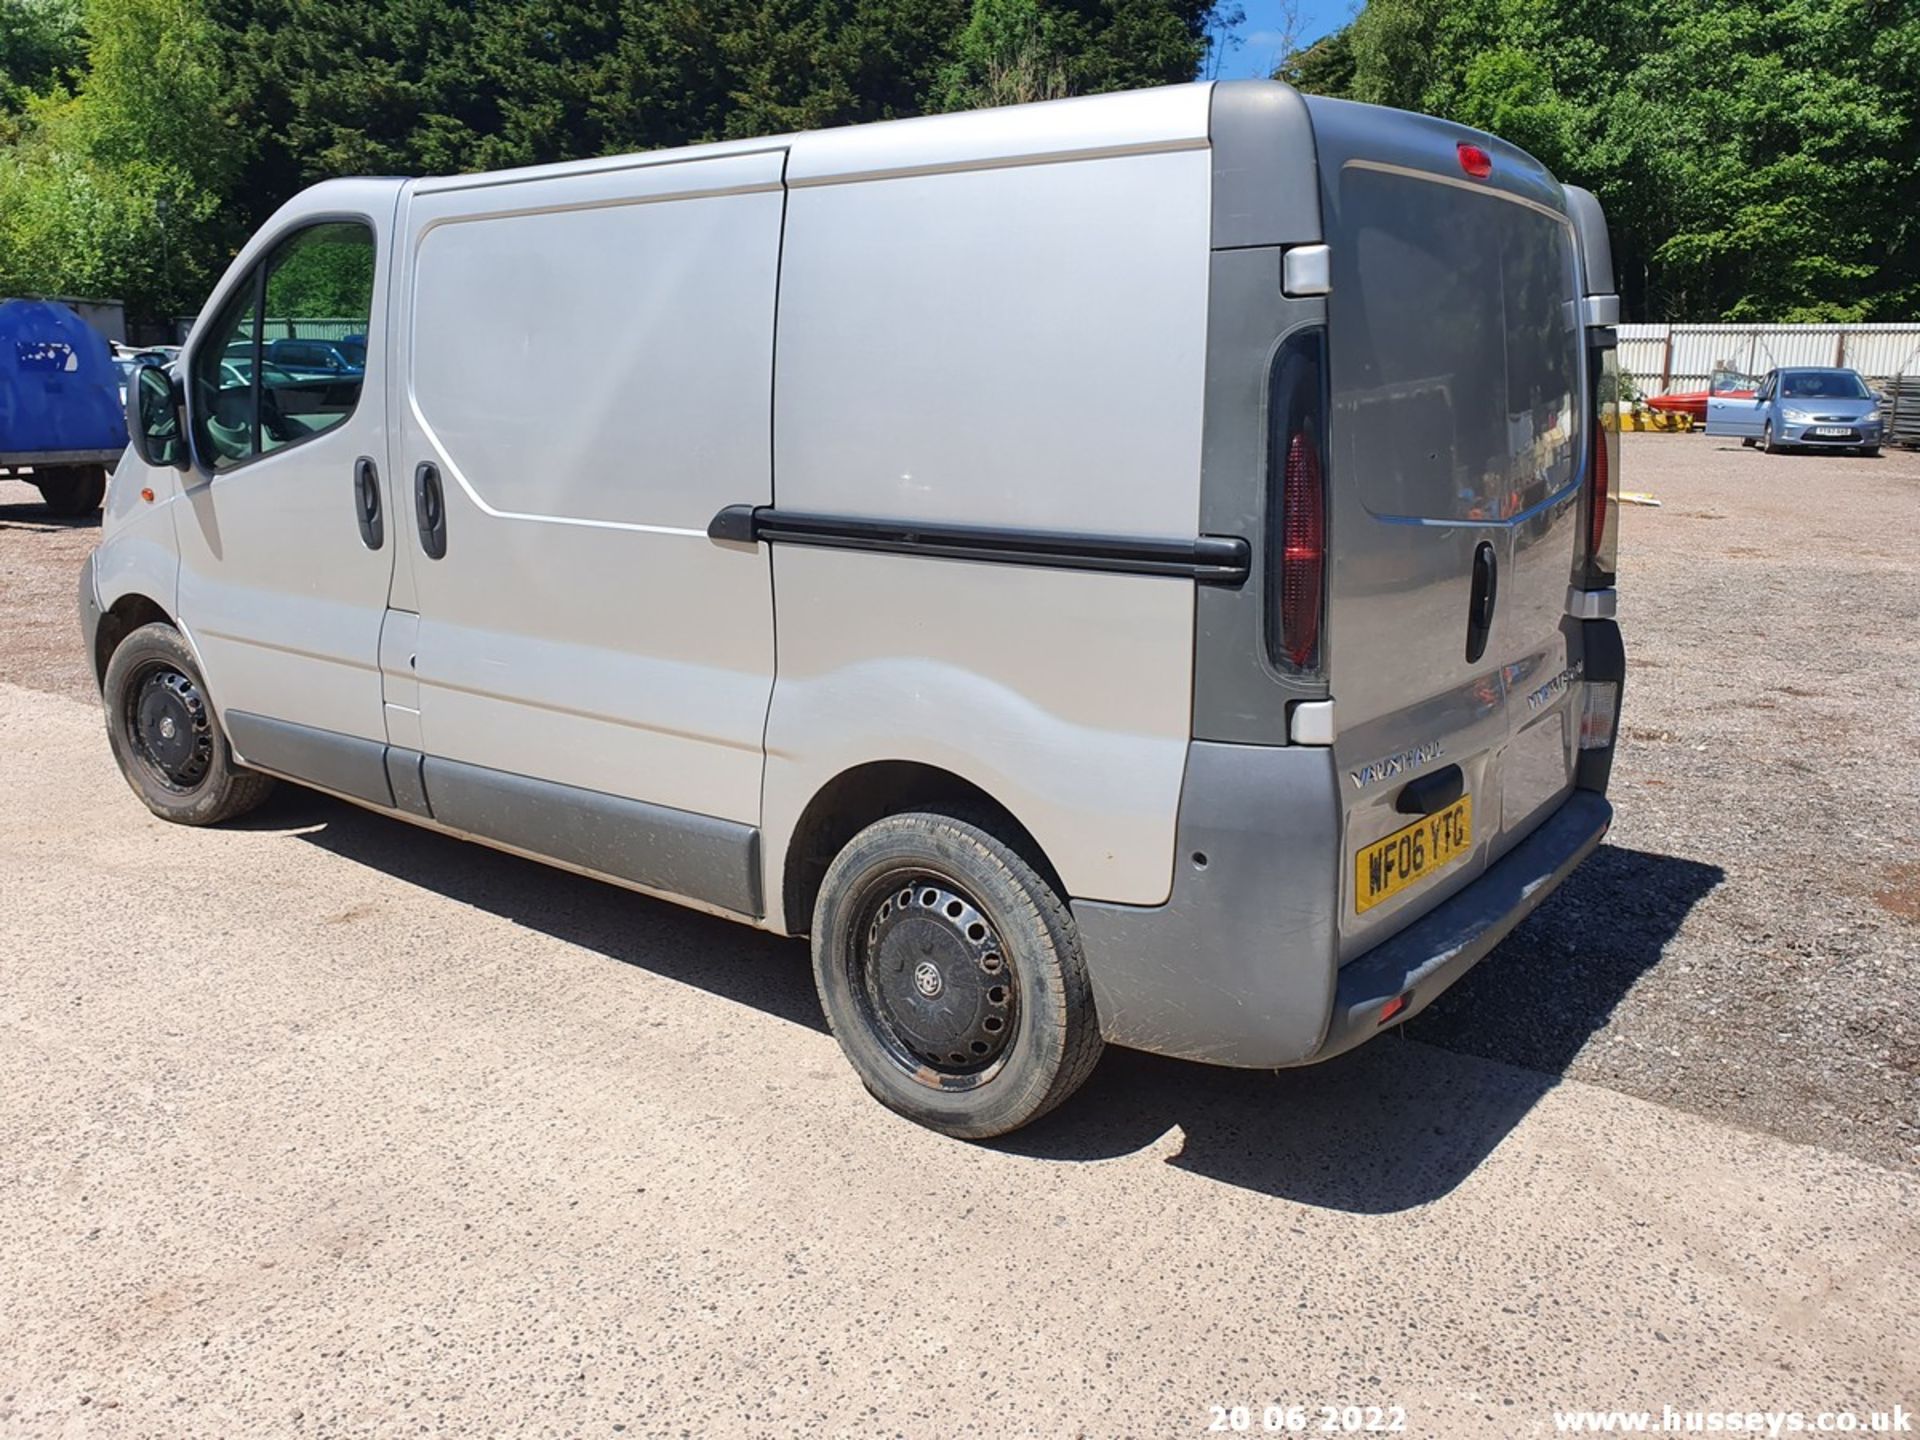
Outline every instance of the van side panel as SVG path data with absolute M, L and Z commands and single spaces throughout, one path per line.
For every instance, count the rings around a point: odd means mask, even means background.
M 1197 534 L 1211 184 L 1208 151 L 1193 149 L 795 187 L 789 197 L 776 357 L 775 501 L 781 511 L 1192 541 Z M 765 820 L 771 901 L 792 826 L 814 793 L 850 764 L 895 758 L 941 765 L 986 788 L 1036 836 L 1073 895 L 1154 904 L 1168 896 L 1180 781 L 1191 724 L 1193 581 L 775 545 L 779 670 L 769 721 Z
M 399 544 L 419 545 L 411 486 L 421 463 L 439 467 L 446 508 L 444 559 L 414 553 L 421 749 L 433 757 L 750 826 L 759 823 L 763 729 L 773 670 L 771 571 L 766 553 L 711 543 L 705 525 L 723 504 L 771 501 L 768 397 L 782 206 L 781 153 L 771 152 L 501 183 L 498 176 L 416 191 L 408 213 L 413 279 L 404 329 L 407 382 Z
M 879 758 L 915 761 L 956 773 L 996 798 L 1033 834 L 1073 895 L 1156 903 L 1170 890 L 1173 831 L 1187 744 L 1193 584 L 1183 580 L 1107 575 L 775 545 L 774 564 L 780 615 L 780 669 L 769 725 L 765 808 L 768 857 L 783 857 L 794 825 L 812 797 L 836 775 Z M 771 859 L 763 892 L 771 905 L 781 896 L 779 859 Z M 804 929 L 811 917 L 789 915 L 786 927 Z
M 793 188 L 790 199 L 781 288 L 775 397 L 776 502 L 781 509 L 992 526 L 1191 538 L 1197 533 L 1209 227 L 1209 153 L 1191 150 Z

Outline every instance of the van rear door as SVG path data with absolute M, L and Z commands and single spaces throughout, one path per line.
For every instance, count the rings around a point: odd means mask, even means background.
M 1332 257 L 1329 327 L 1330 560 L 1325 668 L 1335 706 L 1344 832 L 1342 959 L 1368 948 L 1469 882 L 1549 814 L 1572 789 L 1577 752 L 1581 630 L 1566 613 L 1568 589 L 1584 542 L 1582 493 L 1591 445 L 1577 241 L 1559 184 L 1523 152 L 1449 123 L 1337 101 L 1309 100 L 1320 160 L 1325 230 Z

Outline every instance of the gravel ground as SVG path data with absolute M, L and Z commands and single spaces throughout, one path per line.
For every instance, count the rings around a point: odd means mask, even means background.
M 100 518 L 97 513 L 80 521 L 53 519 L 46 513 L 37 490 L 18 480 L 0 480 L 0 675 L 16 684 L 88 699 L 95 694 L 79 640 L 75 599 L 79 568 L 100 537 Z
M 1609 843 L 1490 958 L 1405 1030 L 1420 1041 L 1557 1073 L 1897 1167 L 1920 1160 L 1920 826 L 1920 453 L 1890 450 L 1877 460 L 1826 455 L 1767 456 L 1706 435 L 1626 435 L 1622 487 L 1655 496 L 1661 508 L 1622 507 L 1620 614 L 1629 660 L 1623 731 L 1610 791 L 1618 815 Z
M 1621 616 L 1629 654 L 1628 694 L 1612 792 L 1619 814 L 1610 842 L 1497 952 L 1403 1032 L 1413 1040 L 1591 1083 L 1901 1169 L 1920 1163 L 1920 1026 L 1910 1017 L 1920 993 L 1920 778 L 1920 455 L 1767 457 L 1703 435 L 1624 436 L 1623 484 L 1658 497 L 1661 508 L 1622 507 Z M 8 613 L 2 674 L 21 685 L 91 698 L 73 619 L 73 577 L 98 528 L 46 520 L 28 486 L 0 481 L 0 589 Z

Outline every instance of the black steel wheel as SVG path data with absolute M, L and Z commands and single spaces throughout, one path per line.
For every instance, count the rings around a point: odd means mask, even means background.
M 161 659 L 144 664 L 126 689 L 125 703 L 129 709 L 125 719 L 137 762 L 144 766 L 155 783 L 180 794 L 189 794 L 204 781 L 212 766 L 214 737 L 211 713 L 195 680 Z
M 918 1083 L 948 1090 L 973 1088 L 990 1081 L 1003 1065 L 1019 1019 L 1017 991 L 1004 943 L 976 902 L 948 878 L 908 868 L 874 876 L 855 903 L 854 931 L 845 950 L 849 989 L 857 996 L 867 1021 L 901 1069 Z
M 156 816 L 190 826 L 216 823 L 257 807 L 272 790 L 272 779 L 241 768 L 233 758 L 191 649 L 172 626 L 156 622 L 131 631 L 112 652 L 101 683 L 109 737 L 117 763 L 133 790 Z
M 828 869 L 814 908 L 812 938 L 816 982 L 830 1026 L 862 1081 L 882 1103 L 923 1125 L 961 1138 L 985 1138 L 1013 1131 L 1059 1104 L 1085 1081 L 1103 1048 L 1076 926 L 1063 898 L 1023 854 L 985 823 L 932 812 L 913 812 L 878 820 L 851 839 Z

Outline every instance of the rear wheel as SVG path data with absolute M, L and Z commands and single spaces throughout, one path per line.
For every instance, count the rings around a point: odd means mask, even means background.
M 831 1028 L 862 1081 L 880 1102 L 922 1125 L 955 1137 L 977 1139 L 1008 1133 L 1045 1113 L 1080 1088 L 1103 1048 L 1076 928 L 1062 897 L 1013 848 L 981 825 L 941 814 L 909 813 L 883 819 L 857 834 L 828 869 L 814 912 L 812 938 L 816 984 Z
M 34 481 L 50 513 L 65 518 L 76 518 L 98 510 L 104 497 L 106 485 L 106 470 L 96 467 L 61 467 L 35 472 Z
M 257 807 L 272 792 L 273 779 L 238 767 L 221 729 L 191 651 L 177 631 L 159 622 L 133 630 L 111 655 L 102 686 L 109 737 L 115 758 L 133 790 L 156 816 L 175 823 L 199 826 L 230 819 Z

